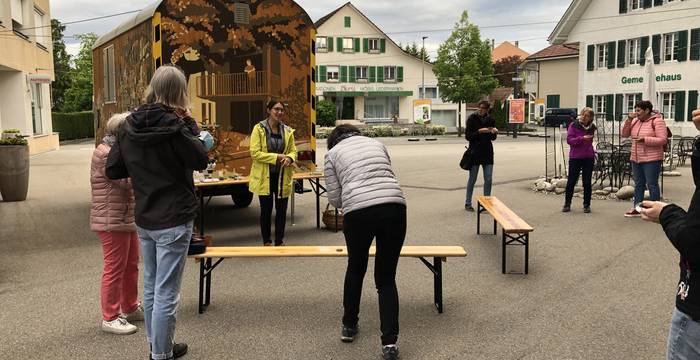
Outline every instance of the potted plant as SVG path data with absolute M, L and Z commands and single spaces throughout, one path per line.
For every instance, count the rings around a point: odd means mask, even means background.
M 0 191 L 3 201 L 24 201 L 27 195 L 29 176 L 29 150 L 26 139 L 20 134 L 18 130 L 12 129 L 3 131 L 0 141 Z

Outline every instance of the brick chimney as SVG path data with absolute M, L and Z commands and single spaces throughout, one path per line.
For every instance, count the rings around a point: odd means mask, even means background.
M 515 47 L 517 47 L 519 48 L 519 41 L 515 41 L 515 45 L 514 43 Z
M 493 38 L 491 41 L 491 46 L 492 52 L 495 48 L 495 41 Z

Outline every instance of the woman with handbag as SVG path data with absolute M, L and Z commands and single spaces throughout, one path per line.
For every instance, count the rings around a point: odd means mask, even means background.
M 583 208 L 584 213 L 591 213 L 590 207 L 592 195 L 592 176 L 594 164 L 595 153 L 593 147 L 593 138 L 597 127 L 593 123 L 594 113 L 591 107 L 586 107 L 581 111 L 579 119 L 569 125 L 567 132 L 567 142 L 570 146 L 569 161 L 569 170 L 565 196 L 565 202 L 561 212 L 570 212 L 573 195 L 575 186 L 581 173 L 584 191 Z
M 474 188 L 478 175 L 480 165 L 483 169 L 484 188 L 483 191 L 484 196 L 490 196 L 491 192 L 494 157 L 492 141 L 496 140 L 498 132 L 493 118 L 489 115 L 490 105 L 489 101 L 480 101 L 478 112 L 472 114 L 468 117 L 465 133 L 466 140 L 469 141 L 469 148 L 467 151 L 471 156 L 466 193 L 465 210 L 470 211 L 474 211 L 472 204 L 472 196 Z

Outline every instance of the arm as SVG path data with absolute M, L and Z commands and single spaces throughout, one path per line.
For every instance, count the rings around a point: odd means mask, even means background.
M 582 144 L 583 142 L 583 137 L 581 136 L 575 136 L 573 129 L 573 125 L 570 125 L 568 130 L 567 133 L 567 143 L 571 146 L 578 146 Z
M 687 212 L 676 205 L 672 204 L 664 207 L 660 215 L 659 220 L 668 238 L 681 255 L 696 261 L 700 258 L 700 221 L 700 189 L 696 188 L 695 192 L 691 201 L 691 204 Z
M 465 131 L 465 139 L 471 142 L 474 141 L 478 139 L 480 134 L 478 130 L 478 127 L 476 123 L 471 116 L 467 119 L 467 123 Z
M 285 154 L 288 157 L 292 159 L 292 163 L 297 161 L 297 149 L 296 147 L 294 134 L 292 133 L 289 138 L 289 145 Z
M 625 138 L 629 138 L 631 135 L 632 128 L 632 124 L 633 120 L 628 120 L 625 120 L 623 127 L 621 131 L 621 136 Z
M 644 137 L 644 143 L 650 146 L 655 146 L 657 147 L 665 145 L 667 141 L 667 131 L 665 121 L 656 119 L 651 121 L 653 121 L 654 132 L 656 134 L 652 137 Z
M 329 155 L 330 154 L 326 154 L 324 164 L 324 173 L 325 177 L 326 189 L 327 194 L 329 203 L 336 208 L 342 208 L 342 188 L 341 186 L 335 170 L 334 165 Z
M 486 134 L 485 134 L 488 139 L 488 140 L 495 141 L 497 138 L 497 133 L 488 133 Z M 496 124 L 494 119 L 492 118 L 490 118 L 489 125 L 489 127 L 496 129 Z
M 265 152 L 262 151 L 262 142 L 260 133 L 264 131 L 257 124 L 251 135 L 250 151 L 251 157 L 254 161 L 275 165 L 277 162 L 278 154 Z
M 207 152 L 202 143 L 197 137 L 193 136 L 187 128 L 183 127 L 180 132 L 173 137 L 173 147 L 177 155 L 183 162 L 184 168 L 192 170 L 202 170 L 206 169 L 209 160 Z
M 105 167 L 105 171 L 107 178 L 112 179 L 110 180 L 124 179 L 129 177 L 129 174 L 123 159 L 120 149 L 119 140 L 117 140 L 110 150 Z

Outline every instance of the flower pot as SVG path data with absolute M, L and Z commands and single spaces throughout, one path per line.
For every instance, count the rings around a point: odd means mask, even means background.
M 24 201 L 27 197 L 29 177 L 29 148 L 25 145 L 8 145 L 6 146 L 0 146 L 0 194 L 5 202 L 13 201 Z

